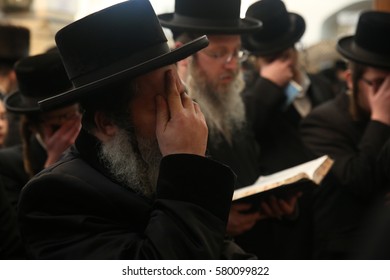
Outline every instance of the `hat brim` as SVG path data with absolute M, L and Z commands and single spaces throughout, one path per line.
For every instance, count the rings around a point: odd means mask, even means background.
M 337 51 L 342 55 L 349 60 L 359 63 L 375 67 L 382 68 L 390 68 L 390 56 L 380 55 L 376 53 L 370 52 L 360 47 L 356 44 L 354 40 L 354 36 L 348 36 L 339 40 L 337 44 Z
M 252 32 L 261 28 L 261 22 L 257 20 L 249 18 L 240 19 L 231 26 L 222 22 L 212 21 L 206 22 L 196 18 L 189 18 L 189 20 L 185 22 L 183 20 L 175 18 L 174 13 L 166 13 L 158 15 L 159 20 L 162 26 L 174 30 L 180 30 L 185 32 L 189 32 L 207 34 L 241 34 L 245 33 Z
M 40 109 L 38 105 L 38 99 L 34 98 L 28 98 L 28 105 L 26 98 L 23 98 L 20 92 L 16 90 L 16 92 L 6 96 L 4 101 L 6 109 L 10 112 L 24 114 L 31 113 L 40 112 Z
M 167 53 L 144 62 L 135 66 L 133 66 L 127 69 L 79 87 L 74 88 L 70 90 L 52 97 L 44 99 L 38 102 L 39 106 L 42 111 L 50 110 L 67 105 L 88 97 L 90 92 L 95 89 L 127 78 L 131 78 L 139 76 L 151 71 L 177 62 L 187 57 L 208 46 L 208 40 L 206 36 L 202 36 L 186 44 Z
M 252 53 L 256 55 L 265 56 L 274 54 L 282 51 L 292 46 L 297 42 L 298 42 L 305 32 L 306 26 L 305 22 L 302 16 L 294 13 L 289 13 L 290 20 L 292 28 L 287 32 L 280 36 L 270 41 L 261 41 L 256 39 L 256 33 L 252 34 L 246 35 L 242 37 L 243 47 Z

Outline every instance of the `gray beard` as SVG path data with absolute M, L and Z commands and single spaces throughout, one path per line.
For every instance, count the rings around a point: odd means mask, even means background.
M 119 129 L 118 133 L 109 141 L 102 144 L 99 157 L 111 174 L 113 178 L 124 186 L 138 193 L 147 197 L 151 197 L 155 194 L 159 171 L 159 167 L 162 157 L 156 139 L 145 139 L 137 138 L 133 132 L 125 129 Z
M 245 86 L 242 71 L 237 72 L 233 81 L 227 85 L 219 85 L 218 82 L 209 81 L 205 73 L 202 72 L 196 64 L 196 60 L 192 59 L 189 65 L 186 83 L 189 94 L 199 105 L 206 119 L 210 135 L 209 139 L 213 144 L 217 144 L 222 140 L 221 135 L 231 144 L 234 131 L 240 130 L 244 126 L 246 117 L 245 108 L 241 95 L 241 93 Z

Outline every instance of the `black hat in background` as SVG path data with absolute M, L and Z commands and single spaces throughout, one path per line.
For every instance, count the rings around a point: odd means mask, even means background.
M 390 42 L 389 38 L 390 30 L 390 13 L 378 11 L 368 11 L 361 14 L 359 18 L 355 35 L 351 36 L 347 36 L 338 40 L 337 49 L 341 55 L 350 60 L 356 62 L 380 68 L 390 68 Z
M 39 103 L 42 110 L 50 109 L 85 98 L 92 98 L 91 93 L 93 89 L 115 82 L 126 79 L 133 78 L 164 66 L 172 64 L 189 56 L 208 45 L 208 39 L 204 36 L 199 38 L 176 49 L 171 50 L 159 21 L 149 1 L 145 0 L 130 0 L 109 7 L 87 16 L 70 24 L 56 33 L 56 43 L 69 78 L 73 85 L 72 89 L 54 97 L 43 100 Z
M 295 13 L 288 12 L 284 3 L 279 0 L 262 0 L 252 4 L 246 11 L 246 16 L 260 20 L 262 23 L 262 29 L 252 34 L 246 34 L 242 36 L 243 47 L 254 54 L 262 56 L 266 56 L 278 53 L 287 49 L 299 41 L 305 31 L 306 26 L 303 17 Z
M 161 25 L 169 29 L 204 34 L 238 34 L 255 31 L 261 27 L 261 23 L 257 20 L 249 18 L 240 19 L 241 0 L 175 0 L 175 11 L 172 13 L 167 13 L 158 15 Z
M 0 24 L 0 62 L 7 63 L 13 65 L 16 61 L 29 55 L 30 43 L 30 31 L 28 28 L 20 26 L 16 26 L 8 24 Z
M 41 111 L 38 105 L 39 100 L 53 96 L 70 89 L 72 85 L 68 78 L 60 56 L 58 52 L 53 52 L 27 57 L 20 60 L 15 64 L 15 71 L 18 82 L 19 89 L 15 92 L 7 96 L 5 100 L 5 104 L 8 111 L 16 113 L 32 113 Z

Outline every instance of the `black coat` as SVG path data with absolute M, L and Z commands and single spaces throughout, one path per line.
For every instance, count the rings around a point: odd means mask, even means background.
M 220 162 L 229 166 L 233 170 L 237 177 L 235 189 L 248 186 L 254 183 L 260 175 L 259 164 L 259 148 L 254 138 L 253 132 L 244 125 L 239 131 L 235 131 L 232 138 L 232 143 L 228 143 L 225 138 L 221 135 L 218 136 L 219 141 L 216 142 L 209 136 L 207 148 L 207 154 L 212 158 Z
M 17 145 L 12 147 L 6 148 L 0 150 L 0 183 L 6 191 L 12 206 L 16 209 L 21 189 L 26 184 L 29 179 L 29 175 L 25 171 L 23 163 L 23 150 L 21 145 Z M 47 158 L 47 154 L 45 150 L 39 143 L 34 136 L 31 141 L 30 147 L 32 155 L 32 162 L 31 162 L 34 172 L 37 173 L 43 169 L 45 162 Z
M 7 194 L 0 184 L 0 259 L 21 259 L 25 257 L 23 245 L 16 219 L 16 213 L 10 203 Z
M 269 80 L 258 76 L 255 81 L 247 87 L 243 94 L 249 122 L 252 126 L 253 132 L 260 147 L 259 166 L 261 174 L 271 174 L 307 161 L 313 159 L 313 155 L 304 146 L 300 136 L 299 125 L 302 118 L 291 103 L 285 110 L 282 110 L 286 99 L 283 88 L 276 85 Z M 255 248 L 259 258 L 276 259 L 307 259 L 311 257 L 311 238 L 312 234 L 311 223 L 311 193 L 307 192 L 299 199 L 299 217 L 292 222 L 272 220 L 258 222 L 254 229 L 239 238 L 238 243 L 244 248 L 250 247 Z M 328 82 L 316 75 L 308 75 L 311 83 L 307 93 L 313 108 L 335 96 Z M 257 242 L 260 231 L 264 236 L 265 242 Z
M 260 166 L 262 174 L 270 174 L 296 165 L 307 161 L 313 158 L 312 154 L 306 149 L 301 140 L 299 129 L 299 124 L 302 118 L 291 103 L 286 109 L 282 109 L 286 99 L 283 89 L 266 78 L 258 77 L 255 83 L 243 92 L 243 96 L 246 106 L 248 117 L 253 126 L 253 131 L 261 149 L 260 162 Z M 316 75 L 309 75 L 311 83 L 307 93 L 313 107 L 333 98 L 335 95 L 328 82 Z
M 95 138 L 82 131 L 76 142 L 76 147 L 61 161 L 50 168 L 45 170 L 32 179 L 22 191 L 19 207 L 19 215 L 23 235 L 33 258 L 45 259 L 222 259 L 224 237 L 234 184 L 234 176 L 230 169 L 207 158 L 191 155 L 170 155 L 162 159 L 155 198 L 149 200 L 112 180 L 105 169 L 99 162 L 96 155 L 99 144 Z
M 385 143 L 390 138 L 390 127 L 377 121 L 366 120 L 354 121 L 349 111 L 349 97 L 345 94 L 341 94 L 335 99 L 315 109 L 302 123 L 301 131 L 304 142 L 317 156 L 326 154 L 335 160 L 331 174 L 320 187 L 316 189 L 314 215 L 316 243 L 316 258 L 348 258 L 353 257 L 355 243 L 360 237 L 360 226 L 377 195 L 382 194 L 382 186 L 376 185 L 377 159 Z
M 16 217 L 17 205 L 22 187 L 26 184 L 29 178 L 28 174 L 25 171 L 23 163 L 23 156 L 22 145 L 0 149 L 0 188 L 2 193 L 1 204 L 2 219 L 6 219 L 1 224 L 2 226 L 1 247 L 10 249 L 5 250 L 0 248 L 0 252 L 1 258 L 14 258 L 21 259 L 25 258 L 24 250 Z M 47 157 L 46 152 L 34 137 L 31 142 L 31 147 L 33 161 L 32 163 L 33 167 L 36 172 L 42 170 Z M 11 224 L 13 228 L 9 228 Z

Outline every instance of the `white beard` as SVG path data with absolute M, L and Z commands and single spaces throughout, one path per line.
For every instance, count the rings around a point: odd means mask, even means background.
M 112 175 L 114 179 L 128 188 L 147 197 L 152 197 L 155 192 L 158 177 L 160 161 L 162 157 L 156 140 L 137 139 L 133 133 L 124 129 L 119 129 L 118 133 L 109 141 L 103 144 L 100 151 L 99 156 L 100 159 L 108 169 Z
M 190 63 L 186 83 L 189 94 L 199 105 L 206 119 L 209 130 L 210 137 L 212 143 L 217 144 L 220 140 L 221 134 L 230 144 L 232 141 L 232 137 L 235 130 L 240 130 L 245 123 L 246 116 L 245 113 L 245 107 L 241 96 L 241 92 L 245 87 L 242 70 L 235 74 L 235 78 L 230 84 L 221 86 L 217 83 L 209 81 L 207 77 L 198 67 L 194 58 Z

